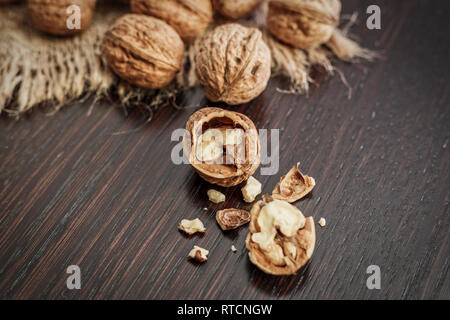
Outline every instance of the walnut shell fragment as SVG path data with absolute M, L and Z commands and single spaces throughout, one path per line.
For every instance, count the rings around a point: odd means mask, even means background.
M 27 7 L 32 24 L 38 29 L 42 31 L 50 34 L 63 36 L 76 34 L 86 30 L 90 23 L 93 16 L 96 2 L 96 0 L 27 0 Z M 66 11 L 73 5 L 78 6 L 80 15 L 79 28 L 69 28 L 67 23 L 76 22 L 69 18 L 76 12 Z
M 315 181 L 312 177 L 302 174 L 299 169 L 299 163 L 297 163 L 286 175 L 281 178 L 279 183 L 277 184 L 272 192 L 272 198 L 286 201 L 290 203 L 297 201 L 304 197 L 313 189 L 315 185 Z
M 229 208 L 230 209 L 225 209 L 217 211 L 216 215 L 216 219 L 218 223 L 222 230 L 228 230 L 235 229 L 249 222 L 250 220 L 250 214 L 248 211 L 239 209 Z
M 102 45 L 102 55 L 105 59 L 109 67 L 121 78 L 131 83 L 142 87 L 151 89 L 162 88 L 171 82 L 180 68 L 184 51 L 184 46 L 183 42 L 175 30 L 163 21 L 149 16 L 138 14 L 126 14 L 115 21 L 114 23 L 105 34 Z
M 267 25 L 270 32 L 278 39 L 295 47 L 299 48 L 308 49 L 316 47 L 328 41 L 332 35 L 334 30 L 338 25 L 341 8 L 341 4 L 340 0 L 270 0 L 267 18 Z
M 260 95 L 265 88 L 270 77 L 271 69 L 271 55 L 269 49 L 262 39 L 262 34 L 257 28 L 248 28 L 236 23 L 229 23 L 217 27 L 202 40 L 200 47 L 195 57 L 196 73 L 208 99 L 215 102 L 222 101 L 232 105 L 241 104 L 249 101 Z
M 212 2 L 214 9 L 224 16 L 231 19 L 239 19 L 247 16 L 260 4 L 261 0 L 213 0 Z
M 186 124 L 186 131 L 183 140 L 183 146 L 184 154 L 194 168 L 203 179 L 210 183 L 226 187 L 234 186 L 248 179 L 256 170 L 259 166 L 260 162 L 260 149 L 258 133 L 253 123 L 248 117 L 243 114 L 218 108 L 214 108 L 206 107 L 195 112 L 188 120 Z M 211 149 L 216 150 L 213 157 L 209 157 Z
M 251 210 L 251 219 L 249 229 L 249 233 L 246 239 L 246 246 L 249 251 L 248 255 L 251 262 L 264 272 L 273 275 L 288 275 L 295 274 L 301 267 L 305 265 L 312 255 L 315 247 L 315 229 L 314 222 L 312 217 L 305 218 L 301 212 L 295 207 L 284 201 L 274 199 L 270 197 L 265 197 L 254 205 Z
M 205 30 L 212 20 L 213 12 L 210 0 L 131 0 L 131 10 L 136 13 L 140 13 L 156 17 L 165 21 L 172 27 L 174 28 L 184 41 L 192 41 Z

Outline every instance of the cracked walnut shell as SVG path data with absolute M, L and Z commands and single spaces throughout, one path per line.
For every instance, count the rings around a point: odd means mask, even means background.
M 188 120 L 186 124 L 186 130 L 183 140 L 183 146 L 184 154 L 194 168 L 203 179 L 210 183 L 226 187 L 234 186 L 248 179 L 256 170 L 259 166 L 260 162 L 260 149 L 258 133 L 253 123 L 248 117 L 243 114 L 218 108 L 214 108 L 206 107 L 195 112 Z M 210 157 L 211 153 L 211 149 L 215 150 L 212 157 Z M 207 133 L 212 131 L 212 135 Z M 209 157 L 204 157 L 206 153 Z
M 275 199 L 283 200 L 291 203 L 301 199 L 311 192 L 315 185 L 315 181 L 312 177 L 302 174 L 299 169 L 299 163 L 297 163 L 286 175 L 281 178 L 279 183 L 277 184 L 272 192 L 272 197 Z
M 248 28 L 236 23 L 231 23 L 218 26 L 201 41 L 200 48 L 195 57 L 196 73 L 208 99 L 215 102 L 222 101 L 232 105 L 248 102 L 258 96 L 265 88 L 270 77 L 271 59 L 270 51 L 262 39 L 262 34 L 257 28 Z
M 27 7 L 32 24 L 38 29 L 44 32 L 55 35 L 70 35 L 82 32 L 88 27 L 93 16 L 96 2 L 96 0 L 27 0 Z M 70 29 L 66 23 L 71 21 L 70 17 L 74 14 L 66 11 L 71 5 L 77 5 L 80 9 L 80 28 Z
M 313 254 L 315 243 L 315 229 L 314 222 L 312 217 L 305 218 L 302 213 L 298 209 L 287 202 L 280 200 L 276 200 L 269 196 L 264 196 L 262 200 L 257 202 L 251 209 L 251 219 L 249 229 L 249 233 L 246 239 L 246 246 L 249 251 L 249 255 L 250 261 L 260 269 L 266 273 L 274 275 L 288 275 L 295 274 L 300 268 L 306 264 Z
M 249 222 L 250 220 L 250 214 L 248 211 L 234 208 L 228 208 L 230 209 L 225 209 L 217 211 L 216 216 L 216 220 L 223 231 L 228 230 L 235 229 Z
M 210 0 L 131 0 L 131 8 L 133 12 L 145 14 L 156 17 L 163 20 L 176 30 L 182 39 L 186 41 L 192 41 L 205 30 L 212 20 L 213 12 Z
M 239 19 L 247 16 L 260 4 L 261 0 L 213 0 L 212 2 L 214 9 L 224 16 L 231 19 Z
M 105 34 L 102 45 L 102 54 L 108 65 L 121 78 L 131 83 L 142 87 L 151 89 L 162 88 L 171 82 L 181 67 L 182 58 L 184 50 L 184 45 L 181 39 L 174 29 L 163 21 L 149 16 L 137 14 L 126 14 L 115 21 L 114 23 Z
M 297 48 L 310 49 L 328 41 L 339 22 L 339 17 L 341 8 L 341 4 L 340 0 L 270 0 L 267 18 L 267 25 L 269 30 L 276 38 Z

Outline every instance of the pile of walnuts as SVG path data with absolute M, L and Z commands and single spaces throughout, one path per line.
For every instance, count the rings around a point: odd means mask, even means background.
M 214 11 L 231 20 L 243 18 L 252 13 L 265 0 L 119 0 L 129 5 L 132 13 L 125 14 L 112 24 L 104 37 L 102 44 L 102 55 L 111 69 L 121 78 L 132 84 L 145 88 L 154 89 L 162 88 L 171 83 L 182 66 L 182 59 L 186 45 L 201 37 L 200 46 L 195 57 L 196 73 L 208 99 L 212 101 L 222 101 L 231 105 L 241 104 L 252 100 L 262 93 L 266 87 L 271 73 L 271 56 L 270 51 L 262 39 L 262 34 L 257 28 L 249 28 L 233 21 L 216 27 L 209 32 L 205 32 L 213 22 Z M 340 0 L 268 0 L 267 26 L 270 33 L 281 41 L 294 47 L 309 49 L 320 45 L 329 40 L 338 23 L 341 6 Z M 94 14 L 96 0 L 26 0 L 31 21 L 37 29 L 50 34 L 61 36 L 73 35 L 87 29 Z M 70 19 L 78 23 L 78 28 L 69 27 Z M 16 0 L 0 0 L 0 3 L 10 3 Z

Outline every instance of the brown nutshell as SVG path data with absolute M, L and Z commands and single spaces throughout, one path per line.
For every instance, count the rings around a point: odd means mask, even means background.
M 87 29 L 91 21 L 95 8 L 96 0 L 27 0 L 27 7 L 32 24 L 38 29 L 44 32 L 55 35 L 71 35 L 82 32 Z M 72 13 L 67 13 L 67 8 L 73 5 L 80 7 L 80 28 L 70 29 L 67 24 L 69 18 L 71 17 Z
M 140 13 L 153 16 L 163 20 L 175 29 L 184 41 L 191 41 L 203 32 L 211 22 L 213 14 L 212 7 L 210 0 L 131 0 L 131 8 L 133 12 Z
M 302 174 L 299 169 L 299 163 L 297 163 L 286 175 L 281 178 L 279 183 L 277 184 L 272 192 L 272 197 L 275 199 L 283 200 L 291 203 L 301 199 L 311 192 L 315 185 L 315 181 L 312 177 Z
M 328 41 L 339 22 L 339 17 L 341 8 L 341 4 L 340 0 L 270 0 L 267 18 L 267 25 L 270 32 L 278 39 L 295 47 L 306 49 L 314 48 Z
M 250 214 L 248 211 L 239 209 L 229 208 L 230 209 L 225 209 L 217 211 L 216 215 L 216 219 L 218 223 L 222 230 L 228 230 L 235 229 L 249 222 L 250 220 Z
M 195 112 L 188 120 L 186 124 L 186 132 L 183 139 L 183 146 L 184 154 L 194 168 L 203 179 L 210 183 L 226 187 L 234 186 L 248 179 L 256 170 L 259 166 L 260 162 L 260 149 L 258 133 L 253 123 L 248 117 L 243 114 L 218 108 L 214 108 L 206 107 Z M 243 135 L 238 145 L 227 145 L 224 143 L 218 146 L 220 153 L 218 159 L 208 160 L 198 159 L 199 149 L 203 147 L 202 135 L 213 129 L 213 131 L 225 130 L 233 130 L 235 129 L 242 130 Z
M 239 19 L 245 17 L 251 13 L 261 2 L 261 0 L 214 0 L 212 1 L 214 9 L 224 16 L 231 19 Z
M 208 99 L 212 101 L 222 101 L 232 105 L 248 102 L 258 96 L 265 88 L 270 77 L 271 59 L 270 51 L 262 39 L 262 34 L 257 28 L 248 28 L 236 23 L 231 23 L 217 27 L 211 32 L 205 36 L 200 45 L 200 48 L 195 57 L 196 69 L 196 73 Z
M 313 253 L 315 245 L 315 227 L 313 218 L 309 217 L 305 218 L 305 222 L 303 227 L 297 230 L 294 236 L 290 237 L 284 236 L 278 229 L 274 240 L 277 246 L 281 247 L 281 251 L 283 256 L 283 263 L 279 264 L 274 264 L 269 257 L 267 252 L 261 249 L 259 245 L 252 240 L 252 235 L 260 231 L 260 227 L 257 222 L 261 209 L 271 201 L 274 201 L 270 196 L 266 196 L 252 207 L 251 212 L 251 220 L 249 228 L 249 233 L 246 239 L 246 246 L 249 251 L 249 258 L 252 263 L 265 273 L 275 275 L 290 275 L 294 274 L 309 261 Z
M 153 17 L 137 14 L 128 14 L 118 18 L 105 34 L 102 45 L 102 54 L 108 65 L 121 78 L 131 83 L 142 87 L 151 89 L 162 88 L 171 82 L 181 67 L 182 58 L 184 50 L 184 45 L 181 39 L 175 31 L 167 24 L 163 21 Z

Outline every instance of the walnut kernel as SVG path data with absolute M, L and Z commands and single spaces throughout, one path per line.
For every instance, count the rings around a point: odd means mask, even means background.
M 217 204 L 225 201 L 226 198 L 224 194 L 216 190 L 212 189 L 211 189 L 207 191 L 207 194 L 210 201 Z
M 326 221 L 325 218 L 321 217 L 318 222 L 318 224 L 322 227 L 324 227 L 326 225 Z
M 209 253 L 209 251 L 203 248 L 199 247 L 195 245 L 194 247 L 189 253 L 187 257 L 190 259 L 196 260 L 198 262 L 205 262 L 207 261 L 207 257 Z
M 200 233 L 204 233 L 206 229 L 205 228 L 202 222 L 202 221 L 198 218 L 192 220 L 184 219 L 178 224 L 178 228 L 186 233 L 190 235 L 194 234 L 198 232 Z
M 258 195 L 262 192 L 262 186 L 260 182 L 256 179 L 251 176 L 247 181 L 245 186 L 241 189 L 243 195 L 244 201 L 249 203 L 253 202 Z
M 151 89 L 162 88 L 171 82 L 180 68 L 184 50 L 184 45 L 181 39 L 174 29 L 163 21 L 153 17 L 139 14 L 126 14 L 115 21 L 114 23 L 105 34 L 102 45 L 102 55 L 115 73 L 124 80 L 142 87 Z
M 262 34 L 257 28 L 248 28 L 236 23 L 231 23 L 222 25 L 217 27 L 202 40 L 200 47 L 195 57 L 196 69 L 196 73 L 208 99 L 215 102 L 222 101 L 232 105 L 248 102 L 258 96 L 265 88 L 270 77 L 271 59 L 270 51 L 262 39 Z

